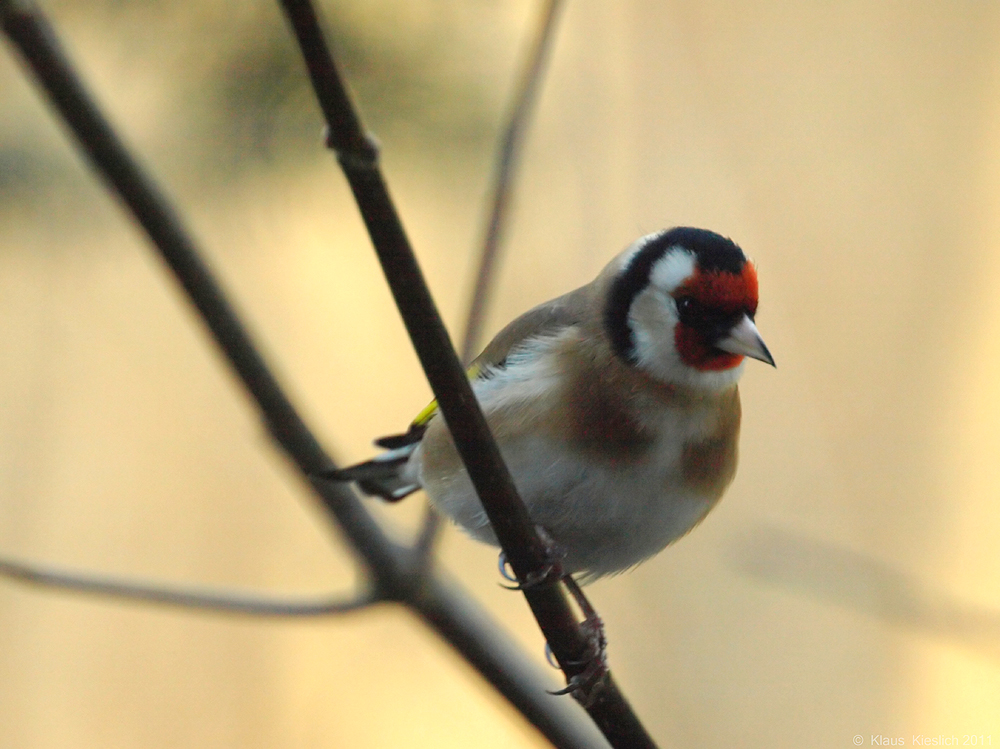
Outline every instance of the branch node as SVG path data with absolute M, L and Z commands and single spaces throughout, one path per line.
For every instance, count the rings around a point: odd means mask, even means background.
M 380 145 L 375 136 L 368 132 L 364 132 L 355 147 L 351 148 L 344 147 L 338 140 L 330 126 L 326 125 L 324 129 L 324 144 L 329 149 L 335 151 L 338 161 L 344 170 L 373 170 L 378 168 L 380 152 Z

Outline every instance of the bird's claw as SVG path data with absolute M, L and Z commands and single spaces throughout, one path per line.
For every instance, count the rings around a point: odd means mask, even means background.
M 529 573 L 523 581 L 518 579 L 510 566 L 505 553 L 501 551 L 499 555 L 499 570 L 502 577 L 514 584 L 501 586 L 509 590 L 521 591 L 543 585 L 563 581 L 567 576 L 562 567 L 563 552 L 545 529 L 541 526 L 536 526 L 536 531 L 544 546 L 546 561 L 545 566 L 538 570 Z
M 556 696 L 570 694 L 585 708 L 589 708 L 605 686 L 607 676 L 609 672 L 606 651 L 607 643 L 602 622 L 598 616 L 595 621 L 585 620 L 581 625 L 587 637 L 589 647 L 581 659 L 566 662 L 565 667 L 583 667 L 581 671 L 568 679 L 566 688 L 548 692 Z
M 511 574 L 506 574 L 502 573 L 505 579 L 512 581 L 513 584 L 508 585 L 501 583 L 501 586 L 508 590 L 517 591 L 521 591 L 537 587 L 548 583 L 557 582 L 563 578 L 564 575 L 559 564 L 551 564 L 539 571 L 530 573 L 524 581 L 518 581 L 516 577 Z M 505 558 L 501 562 L 502 570 L 507 564 Z

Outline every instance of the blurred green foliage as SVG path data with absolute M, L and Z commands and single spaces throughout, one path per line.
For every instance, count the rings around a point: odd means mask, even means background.
M 173 168 L 187 171 L 201 185 L 219 187 L 251 170 L 294 167 L 321 154 L 322 120 L 308 83 L 302 60 L 276 2 L 117 0 L 83 4 L 65 0 L 44 5 L 81 72 L 125 136 L 146 157 L 159 150 Z M 500 78 L 482 75 L 482 65 L 465 64 L 464 56 L 482 53 L 480 35 L 489 24 L 463 25 L 463 13 L 497 13 L 498 0 L 458 3 L 448 0 L 430 0 L 421 7 L 422 22 L 414 29 L 414 13 L 394 13 L 392 4 L 376 4 L 376 12 L 355 3 L 320 3 L 325 25 L 369 129 L 398 152 L 413 149 L 471 152 L 491 149 L 500 109 L 493 90 Z M 0 63 L 0 204 L 10 207 L 30 196 L 79 186 L 78 168 L 62 153 L 52 153 L 55 124 L 31 125 L 50 116 L 26 97 L 20 69 L 10 57 Z M 88 73 L 96 67 L 127 75 L 133 66 L 138 80 L 156 90 L 141 95 L 157 100 L 153 142 L 143 141 L 143 125 L 116 117 L 115 95 Z M 94 44 L 107 57 L 93 63 Z

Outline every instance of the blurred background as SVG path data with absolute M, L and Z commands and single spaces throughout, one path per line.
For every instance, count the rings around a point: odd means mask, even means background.
M 695 532 L 633 572 L 594 584 L 589 593 L 606 620 L 614 673 L 663 747 L 846 747 L 861 737 L 1000 736 L 1000 6 L 990 2 L 836 3 L 576 0 L 565 7 L 526 152 L 488 333 L 534 304 L 586 282 L 635 236 L 675 224 L 706 226 L 736 239 L 757 262 L 762 287 L 758 324 L 778 362 L 777 371 L 751 362 L 744 377 L 741 469 L 726 498 Z M 301 594 L 348 589 L 357 576 L 352 557 L 267 438 L 252 408 L 141 236 L 84 166 L 6 47 L 0 62 L 0 554 L 125 575 Z M 302 410 L 330 449 L 345 462 L 369 456 L 371 438 L 403 429 L 430 397 L 334 158 L 321 147 L 321 119 L 275 3 L 217 1 L 44 3 L 91 88 L 184 214 Z M 0 747 L 543 747 L 543 739 L 443 644 L 409 615 L 389 606 L 341 619 L 266 622 L 122 604 L 0 583 Z M 327 1 L 321 6 L 366 120 L 382 142 L 384 168 L 442 312 L 457 335 L 468 296 L 498 126 L 536 6 L 527 0 Z M 542 663 L 542 641 L 521 597 L 498 588 L 494 551 L 447 529 L 440 558 Z M 374 511 L 402 534 L 420 520 L 422 497 Z

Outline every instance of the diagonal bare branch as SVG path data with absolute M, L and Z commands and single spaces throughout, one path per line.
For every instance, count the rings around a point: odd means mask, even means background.
M 326 597 L 302 599 L 268 598 L 245 592 L 199 589 L 136 580 L 99 574 L 60 569 L 41 564 L 0 558 L 0 575 L 23 583 L 53 589 L 83 593 L 112 598 L 223 613 L 268 617 L 311 617 L 346 613 L 361 610 L 379 602 L 379 598 L 371 591 L 364 591 L 351 598 Z

